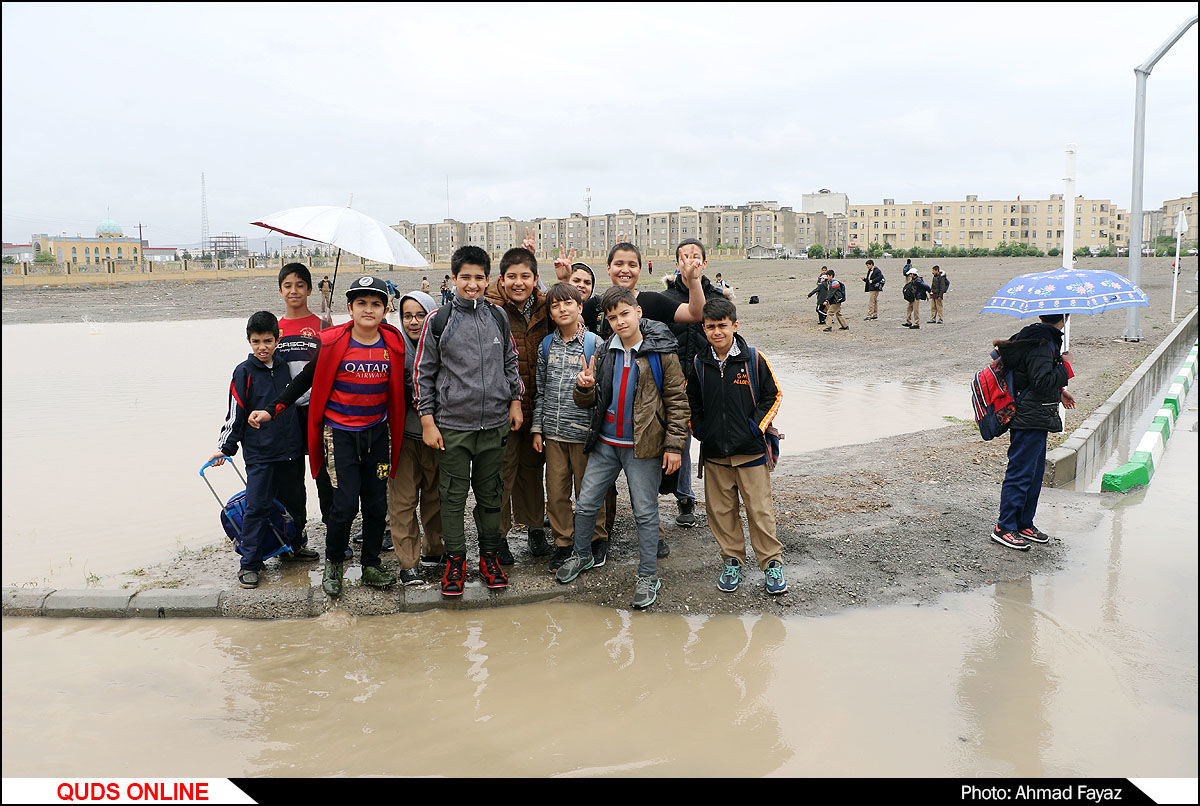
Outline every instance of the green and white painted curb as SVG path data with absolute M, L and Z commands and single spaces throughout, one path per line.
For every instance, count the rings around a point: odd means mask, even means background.
M 1128 463 L 1109 473 L 1103 474 L 1101 489 L 1105 491 L 1116 491 L 1123 492 L 1138 486 L 1147 485 L 1153 477 L 1155 468 L 1160 462 L 1163 451 L 1189 393 L 1197 378 L 1198 346 L 1194 345 L 1167 392 L 1160 409 L 1154 416 L 1150 426 L 1137 445 Z

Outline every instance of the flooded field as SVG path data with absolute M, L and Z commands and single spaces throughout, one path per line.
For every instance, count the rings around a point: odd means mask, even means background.
M 216 449 L 232 368 L 248 354 L 242 319 L 4 326 L 3 332 L 3 583 L 80 587 L 99 578 L 162 562 L 183 548 L 193 549 L 224 539 L 217 521 L 218 505 L 197 470 Z M 789 455 L 938 426 L 945 416 L 969 417 L 969 392 L 953 384 L 888 382 L 843 384 L 817 378 L 812 371 L 779 357 L 772 362 L 786 397 L 777 425 L 787 438 L 784 446 Z M 51 365 L 31 346 L 50 338 L 71 344 L 71 362 Z M 206 473 L 224 499 L 241 489 L 240 481 L 227 466 Z M 854 428 L 821 427 L 825 416 Z M 316 490 L 309 478 L 310 512 L 315 513 Z
M 1041 523 L 1071 546 L 1066 571 L 946 597 L 931 606 L 867 609 L 822 619 L 643 614 L 565 604 L 357 619 L 336 611 L 306 622 L 5 620 L 3 627 L 4 776 L 230 775 L 665 776 L 1197 776 L 1196 433 L 1182 430 L 1172 440 L 1152 487 L 1135 496 L 1099 499 L 1089 515 Z

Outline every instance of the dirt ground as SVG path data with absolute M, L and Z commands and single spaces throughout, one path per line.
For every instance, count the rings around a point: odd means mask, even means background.
M 1054 569 L 1064 553 L 1059 541 L 1019 553 L 990 541 L 1008 441 L 982 442 L 972 422 L 948 422 L 945 427 L 809 454 L 784 454 L 772 478 L 779 533 L 784 546 L 789 594 L 772 598 L 763 593 L 761 573 L 752 569 L 738 592 L 723 595 L 714 585 L 722 566 L 699 506 L 700 526 L 687 530 L 674 526 L 675 502 L 663 497 L 660 509 L 672 555 L 658 564 L 663 585 L 656 611 L 714 613 L 768 610 L 816 616 L 862 605 L 930 601 L 941 594 Z M 984 362 L 993 339 L 1008 337 L 1028 321 L 977 312 L 1004 281 L 1018 274 L 1055 268 L 1053 258 L 914 259 L 927 282 L 936 261 L 951 278 L 943 325 L 926 324 L 929 303 L 923 303 L 921 331 L 903 329 L 902 260 L 878 260 L 888 282 L 880 301 L 880 319 L 864 322 L 863 261 L 713 261 L 706 273 L 722 272 L 735 289 L 742 334 L 768 356 L 787 356 L 818 373 L 842 380 L 937 381 L 960 384 L 966 397 L 971 376 Z M 246 280 L 155 281 L 130 285 L 4 288 L 3 324 L 244 317 L 255 310 L 281 307 L 272 278 Z M 1077 376 L 1070 385 L 1080 407 L 1068 417 L 1068 430 L 1080 424 L 1170 332 L 1171 259 L 1145 259 L 1141 285 L 1152 300 L 1141 316 L 1142 341 L 1124 342 L 1125 312 L 1073 317 L 1071 339 Z M 637 547 L 627 497 L 623 491 L 609 562 L 564 591 L 569 599 L 626 608 L 632 592 Z M 229 561 L 222 551 L 179 557 L 133 580 L 139 587 L 228 584 Z M 846 283 L 848 331 L 822 332 L 807 294 L 824 264 Z M 515 584 L 537 588 L 554 585 L 543 565 L 531 563 L 521 535 L 510 539 L 518 561 L 511 575 Z M 1183 261 L 1177 306 L 1180 317 L 1196 304 L 1196 258 Z M 268 595 L 276 579 L 299 581 L 312 569 L 276 568 L 271 563 L 261 592 Z M 1077 268 L 1103 268 L 1125 273 L 1125 259 L 1080 259 Z M 387 275 L 402 287 L 417 288 L 422 272 L 397 271 Z M 837 410 L 803 413 L 816 429 L 820 420 L 837 417 Z M 1058 506 L 1081 506 L 1068 493 L 1048 492 Z M 322 527 L 315 517 L 308 527 L 318 548 L 323 542 Z M 652 279 L 643 273 L 642 286 L 654 288 L 663 269 Z M 904 411 L 879 411 L 880 418 L 903 417 Z M 854 423 L 840 423 L 852 442 Z M 746 304 L 754 294 L 762 303 Z

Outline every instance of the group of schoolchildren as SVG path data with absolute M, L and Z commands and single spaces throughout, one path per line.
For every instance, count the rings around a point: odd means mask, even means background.
M 632 607 L 650 608 L 661 589 L 656 562 L 668 553 L 659 520 L 659 492 L 678 495 L 681 525 L 692 525 L 690 439 L 699 440 L 708 520 L 725 564 L 716 584 L 723 591 L 737 590 L 748 562 L 738 497 L 749 521 L 750 540 L 769 594 L 787 591 L 771 496 L 766 435 L 783 399 L 769 363 L 738 334 L 736 307 L 702 275 L 707 262 L 703 244 L 691 238 L 677 246 L 677 281 L 665 291 L 636 291 L 643 258 L 635 245 L 623 241 L 610 248 L 606 263 L 612 287 L 598 294 L 592 268 L 564 254 L 555 261 L 556 283 L 547 289 L 539 280 L 531 232 L 522 246 L 506 251 L 493 281 L 489 254 L 477 247 L 463 246 L 452 254 L 449 298 L 439 308 L 424 290 L 400 297 L 401 328 L 386 323 L 389 295 L 385 281 L 369 276 L 353 281 L 346 293 L 350 321 L 333 327 L 307 310 L 312 277 L 302 263 L 284 265 L 278 280 L 286 308 L 283 319 L 261 310 L 246 323 L 252 353 L 234 372 L 216 465 L 243 448 L 248 488 L 238 582 L 249 589 L 258 585 L 272 499 L 278 499 L 298 525 L 306 523 L 302 457 L 308 454 L 327 534 L 322 588 L 331 598 L 341 595 L 353 521 L 362 509 L 362 584 L 377 587 L 423 582 L 418 566 L 441 568 L 441 594 L 461 597 L 467 580 L 465 514 L 468 492 L 474 492 L 480 581 L 491 590 L 508 586 L 507 567 L 516 562 L 505 537 L 514 523 L 527 524 L 531 559 L 548 557 L 547 568 L 564 584 L 605 563 L 615 510 L 615 480 L 624 471 L 636 525 L 639 555 Z M 285 559 L 317 560 L 302 528 Z M 380 559 L 388 530 L 400 566 L 396 575 Z M 554 546 L 548 545 L 542 524 L 548 520 Z
M 932 267 L 933 277 L 927 284 L 908 258 L 903 270 L 905 282 L 901 292 L 907 304 L 906 318 L 902 326 L 911 329 L 920 329 L 920 301 L 930 299 L 930 318 L 926 324 L 943 324 L 944 296 L 949 287 L 949 277 L 936 265 Z M 815 286 L 808 294 L 809 298 L 817 295 L 816 308 L 819 324 L 825 325 L 828 317 L 829 321 L 823 332 L 832 332 L 835 320 L 841 330 L 848 330 L 849 326 L 841 313 L 841 306 L 846 300 L 846 287 L 841 281 L 836 279 L 834 271 L 823 265 Z M 878 297 L 886 282 L 883 272 L 872 259 L 867 259 L 865 275 L 861 279 L 864 283 L 864 292 L 868 294 L 867 312 L 862 320 L 867 321 L 878 319 Z

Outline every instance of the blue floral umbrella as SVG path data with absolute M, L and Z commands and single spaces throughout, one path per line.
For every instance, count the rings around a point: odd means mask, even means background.
M 1005 314 L 1019 318 L 1054 313 L 1075 313 L 1094 314 L 1117 308 L 1149 305 L 1148 295 L 1122 275 L 1104 270 L 1061 269 L 1044 272 L 1024 274 L 1012 279 L 988 301 L 981 311 Z

